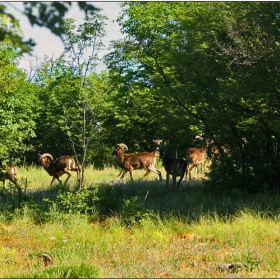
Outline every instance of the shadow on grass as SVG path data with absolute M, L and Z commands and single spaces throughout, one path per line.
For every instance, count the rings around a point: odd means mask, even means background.
M 207 216 L 218 216 L 222 218 L 228 219 L 233 215 L 237 215 L 244 211 L 255 212 L 262 216 L 271 217 L 279 215 L 280 201 L 277 194 L 272 193 L 248 194 L 239 190 L 232 190 L 227 193 L 211 189 L 201 181 L 185 181 L 180 185 L 180 189 L 176 192 L 171 191 L 171 183 L 166 189 L 165 182 L 153 181 L 148 181 L 144 182 L 138 182 L 114 186 L 116 195 L 126 198 L 137 196 L 142 201 L 146 208 L 153 210 L 156 213 L 163 215 L 175 215 L 179 217 L 184 216 L 191 220 L 198 220 L 202 217 Z
M 121 183 L 110 185 L 109 183 L 99 182 L 89 187 L 89 190 L 97 189 L 102 197 L 101 202 L 110 205 L 118 205 L 113 209 L 109 209 L 111 214 L 116 214 L 121 208 L 125 201 L 137 197 L 138 201 L 146 209 L 148 209 L 161 216 L 169 216 L 169 215 L 186 218 L 191 221 L 196 221 L 205 216 L 217 216 L 228 220 L 233 215 L 237 215 L 243 210 L 256 212 L 260 215 L 272 217 L 279 215 L 280 201 L 275 194 L 266 193 L 262 194 L 251 195 L 238 191 L 225 194 L 221 192 L 213 190 L 205 185 L 202 181 L 182 181 L 179 191 L 171 191 L 171 184 L 166 188 L 165 181 L 141 181 Z M 71 192 L 75 193 L 78 189 L 78 186 L 70 185 L 62 185 L 57 184 L 49 187 L 26 190 L 26 196 L 36 202 L 40 204 L 44 198 L 55 201 L 60 192 Z M 7 196 L 0 192 L 0 205 L 3 208 L 7 202 Z

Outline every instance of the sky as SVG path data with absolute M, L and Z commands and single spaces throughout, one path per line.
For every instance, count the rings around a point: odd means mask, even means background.
M 35 41 L 36 45 L 33 49 L 32 56 L 28 55 L 24 56 L 19 65 L 20 68 L 24 68 L 29 73 L 31 65 L 36 66 L 37 62 L 41 62 L 45 55 L 49 57 L 58 58 L 64 49 L 62 40 L 50 32 L 47 28 L 35 26 L 32 27 L 27 17 L 22 14 L 23 8 L 23 2 L 2 2 L 2 4 L 6 5 L 6 11 L 14 15 L 20 22 L 20 26 L 24 34 L 24 40 L 27 40 L 31 38 Z M 105 47 L 108 47 L 111 40 L 115 40 L 124 37 L 120 32 L 120 28 L 116 20 L 121 11 L 120 2 L 102 1 L 104 2 L 89 2 L 97 7 L 102 9 L 99 13 L 108 17 L 106 29 L 106 35 L 103 40 Z M 78 5 L 73 1 L 71 7 L 66 14 L 65 18 L 72 18 L 76 20 L 75 25 L 83 24 L 84 12 L 79 9 Z M 101 63 L 97 66 L 96 71 L 99 72 L 105 69 L 105 65 Z M 106 51 L 103 51 L 100 56 L 106 55 Z

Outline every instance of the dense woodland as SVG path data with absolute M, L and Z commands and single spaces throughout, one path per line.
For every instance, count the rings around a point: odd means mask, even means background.
M 280 57 L 280 2 L 122 2 L 122 13 L 118 20 L 126 39 L 112 42 L 110 46 L 103 46 L 102 39 L 105 34 L 104 28 L 107 19 L 99 10 L 92 10 L 83 24 L 77 27 L 74 20 L 65 18 L 58 33 L 64 40 L 65 48 L 59 59 L 47 58 L 28 73 L 17 67 L 27 44 L 20 44 L 17 35 L 18 30 L 16 23 L 7 25 L 4 10 L 1 5 L 0 80 L 0 157 L 3 163 L 11 161 L 20 167 L 38 163 L 38 153 L 49 152 L 56 158 L 65 154 L 74 155 L 81 165 L 92 164 L 99 169 L 116 164 L 111 155 L 116 143 L 127 143 L 130 152 L 148 151 L 153 149 L 153 139 L 163 139 L 165 148 L 171 157 L 185 157 L 188 149 L 195 146 L 194 137 L 199 134 L 205 139 L 213 139 L 218 147 L 225 145 L 230 147 L 230 155 L 222 153 L 212 166 L 208 183 L 220 189 L 238 188 L 253 192 L 280 189 L 280 81 L 279 77 Z M 94 72 L 101 48 L 110 48 L 109 54 L 103 57 L 108 69 L 100 74 Z

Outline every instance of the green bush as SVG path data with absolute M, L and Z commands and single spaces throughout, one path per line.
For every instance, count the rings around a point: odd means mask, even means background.
M 143 203 L 139 202 L 139 200 L 138 196 L 135 196 L 130 199 L 126 199 L 124 200 L 124 204 L 120 213 L 121 217 L 126 224 L 131 225 L 138 224 L 142 222 L 144 220 L 153 216 L 153 211 L 144 207 Z
M 41 224 L 45 219 L 45 213 L 43 209 L 42 208 L 42 204 L 40 204 L 32 199 L 29 199 L 31 200 L 22 203 L 20 208 L 15 209 L 14 218 L 14 219 L 31 221 L 35 224 Z
M 63 192 L 59 191 L 59 193 L 55 202 L 54 203 L 59 211 L 72 214 L 73 213 L 90 214 L 94 214 L 96 211 L 96 201 L 98 200 L 97 191 L 98 190 L 93 190 L 83 189 L 83 191 L 79 193 L 65 192 Z
M 106 216 L 117 212 L 119 209 L 121 204 L 118 197 L 115 192 L 115 189 L 111 186 L 104 186 L 98 189 L 98 206 L 99 214 L 102 215 L 106 215 Z

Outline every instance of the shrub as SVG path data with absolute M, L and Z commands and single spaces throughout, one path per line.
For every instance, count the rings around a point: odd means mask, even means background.
M 130 199 L 125 199 L 124 202 L 120 215 L 124 222 L 129 225 L 132 225 L 140 223 L 144 220 L 153 216 L 153 211 L 144 207 L 144 206 L 140 201 L 139 203 L 139 199 L 136 195 Z
M 97 191 L 98 190 L 93 190 L 83 189 L 83 191 L 79 193 L 65 192 L 63 192 L 59 191 L 59 193 L 55 202 L 52 203 L 56 204 L 58 210 L 63 212 L 72 214 L 73 213 L 90 214 L 94 214 L 96 211 L 96 201 L 98 200 Z
M 120 207 L 120 202 L 117 195 L 116 196 L 115 189 L 111 186 L 105 186 L 101 188 L 99 188 L 98 193 L 98 204 L 99 214 L 102 215 L 108 215 L 114 213 L 118 211 Z

